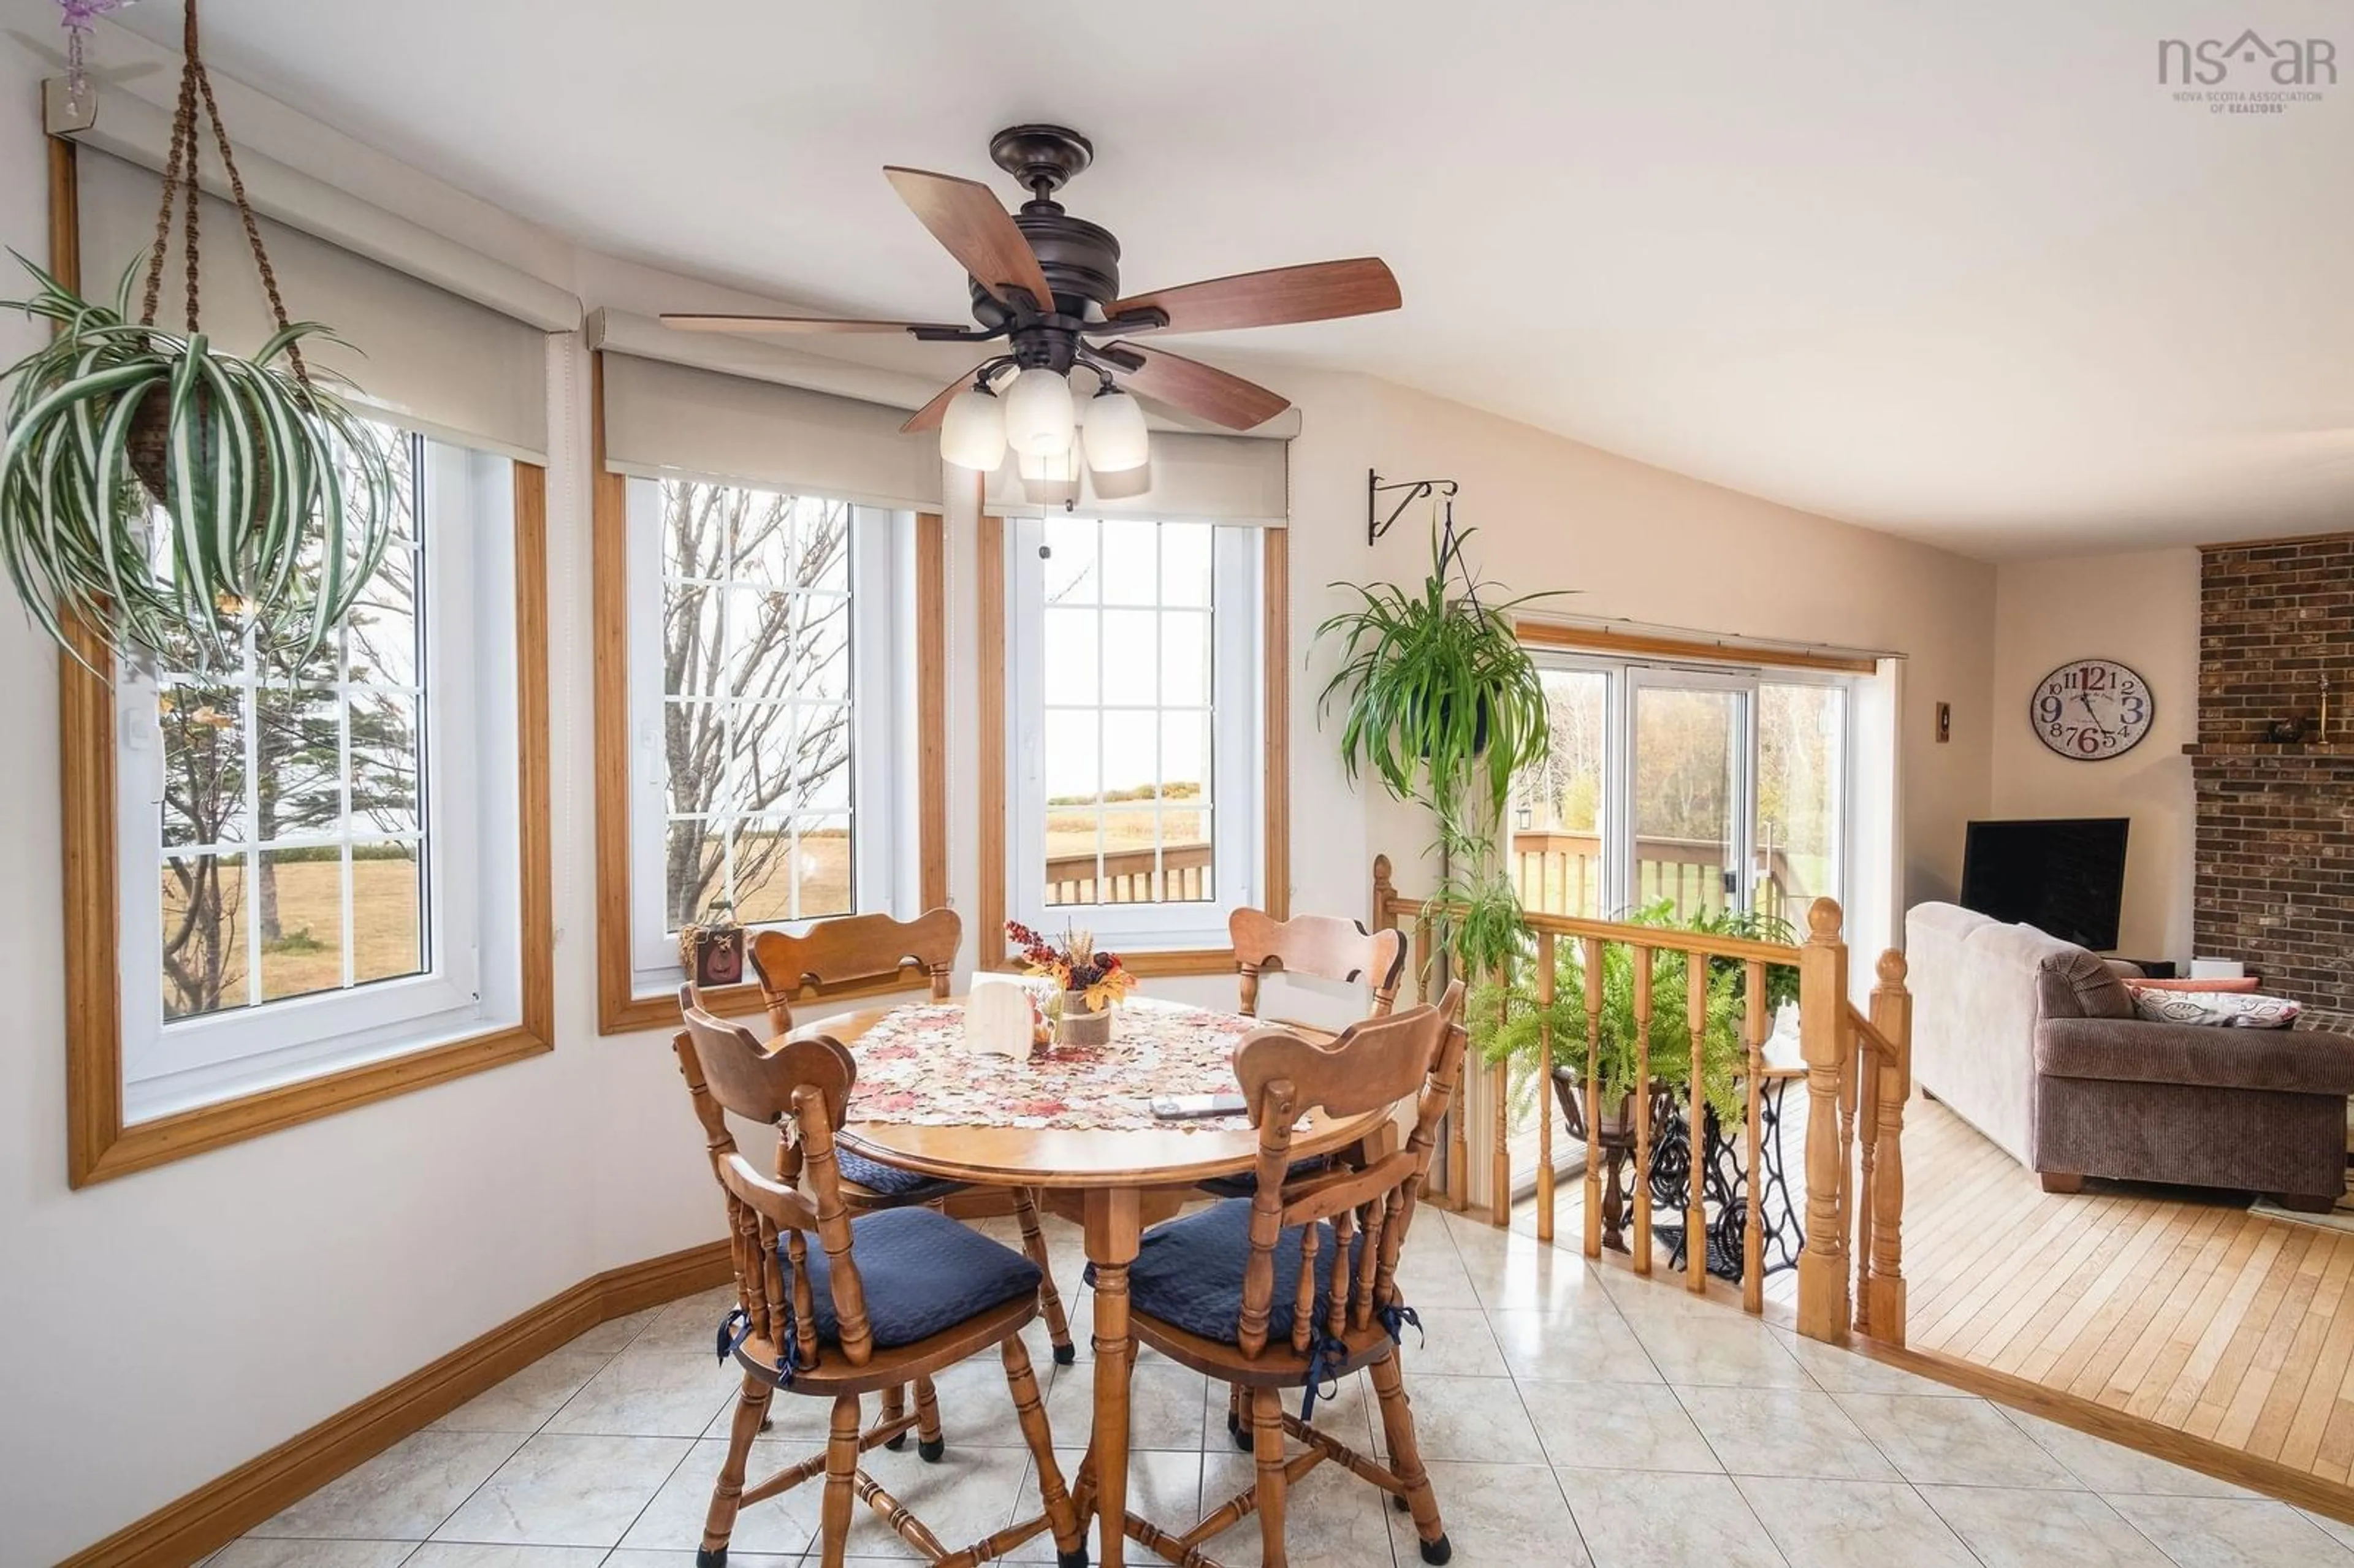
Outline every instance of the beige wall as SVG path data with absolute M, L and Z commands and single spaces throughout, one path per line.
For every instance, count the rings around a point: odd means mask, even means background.
M 1456 520 L 1479 531 L 1471 546 L 1479 570 L 1509 591 L 1575 590 L 1553 607 L 1564 613 L 1628 619 L 1730 634 L 1890 651 L 1905 655 L 1899 732 L 1903 790 L 1900 864 L 1905 902 L 1951 896 L 1957 885 L 1964 822 L 1987 810 L 1991 785 L 1988 701 L 1995 575 L 1990 566 L 1718 488 L 1415 390 L 1362 377 L 1292 377 L 1277 383 L 1302 403 L 1306 428 L 1293 445 L 1293 620 L 1300 654 L 1316 622 L 1347 601 L 1326 585 L 1336 579 L 1418 579 L 1427 561 L 1426 514 L 1416 508 L 1373 549 L 1363 542 L 1366 469 L 1394 478 L 1452 477 L 1461 484 Z M 1409 888 L 1426 833 L 1407 809 L 1350 796 L 1336 758 L 1334 734 L 1318 731 L 1313 704 L 1330 662 L 1320 656 L 1295 689 L 1295 907 L 1360 908 L 1371 853 L 1390 852 Z M 1935 705 L 1953 705 L 1955 742 L 1935 744 Z M 1856 931 L 1859 944 L 1890 939 L 1888 934 Z
M 2119 950 L 2126 956 L 2180 959 L 2190 956 L 2195 812 L 2191 764 L 2180 748 L 2196 736 L 2200 556 L 2188 547 L 2086 557 L 2005 564 L 1997 574 L 1993 711 L 1993 812 L 2003 817 L 2128 816 L 2132 821 Z M 2029 720 L 2029 702 L 2042 676 L 2067 661 L 2087 657 L 2115 658 L 2137 670 L 2149 683 L 2158 706 L 2150 734 L 2128 754 L 2099 762 L 2075 762 L 2057 756 L 2039 743 Z

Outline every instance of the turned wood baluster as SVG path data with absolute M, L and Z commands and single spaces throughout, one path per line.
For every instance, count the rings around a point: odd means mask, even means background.
M 1848 1088 L 1857 1106 L 1854 1126 L 1855 1162 L 1860 1168 L 1853 1181 L 1850 1208 L 1853 1228 L 1851 1264 L 1855 1277 L 1851 1300 L 1854 1330 L 1870 1335 L 1870 1280 L 1872 1265 L 1873 1201 L 1877 1162 L 1878 1086 L 1882 1057 L 1876 1044 L 1861 1029 L 1850 1026 L 1852 1042 Z
M 1806 1240 L 1798 1262 L 1797 1330 L 1808 1337 L 1837 1343 L 1844 1340 L 1850 1318 L 1842 1185 L 1840 1103 L 1846 1040 L 1847 951 L 1840 934 L 1843 916 L 1836 901 L 1818 898 L 1808 912 L 1809 936 L 1800 950 L 1801 994 L 1801 1043 L 1808 1070 L 1808 1118 L 1806 1133 Z
M 1606 1162 L 1599 1137 L 1600 1117 L 1599 1061 L 1602 1050 L 1601 1018 L 1603 1001 L 1602 942 L 1594 937 L 1580 938 L 1585 970 L 1584 999 L 1586 1015 L 1586 1070 L 1584 1089 L 1584 1118 L 1586 1143 L 1584 1185 L 1584 1256 L 1599 1259 L 1602 1250 L 1602 1169 Z
M 1537 1087 L 1539 1119 L 1539 1149 L 1536 1184 L 1538 1240 L 1548 1245 L 1554 1239 L 1556 1202 L 1553 1149 L 1554 1093 L 1553 1078 L 1553 1045 L 1551 1012 L 1555 995 L 1555 937 L 1547 930 L 1537 936 L 1535 958 L 1535 996 L 1540 1013 L 1540 1049 Z
M 1345 1210 L 1334 1218 L 1336 1243 L 1330 1268 L 1325 1332 L 1335 1339 L 1341 1337 L 1346 1330 L 1352 1283 L 1350 1261 L 1355 1229 L 1355 1210 Z
M 1688 1100 L 1688 1197 L 1686 1212 L 1686 1283 L 1690 1291 L 1704 1292 L 1707 1279 L 1708 1237 L 1703 1175 L 1706 1158 L 1706 1111 L 1704 1060 L 1709 994 L 1709 959 L 1704 953 L 1694 950 L 1684 954 L 1687 980 L 1687 1011 L 1691 1059 L 1691 1074 Z
M 1492 1084 L 1495 1099 L 1492 1112 L 1491 1188 L 1490 1217 L 1492 1225 L 1502 1228 L 1510 1225 L 1512 1185 L 1510 1142 L 1510 1062 L 1499 1059 L 1494 1065 Z M 1499 991 L 1498 1022 L 1500 1025 L 1509 1016 L 1511 972 L 1509 964 L 1500 965 L 1494 979 Z
M 863 1366 L 872 1358 L 873 1339 L 861 1276 L 852 1254 L 853 1232 L 841 1194 L 836 1156 L 823 1093 L 817 1086 L 806 1085 L 794 1090 L 792 1099 L 811 1186 L 815 1195 L 819 1235 L 829 1261 L 830 1288 L 838 1317 L 838 1340 L 844 1358 L 854 1366 Z
M 1893 948 L 1883 952 L 1876 969 L 1880 983 L 1871 998 L 1871 1017 L 1893 1051 L 1893 1060 L 1883 1063 L 1878 1085 L 1880 1155 L 1876 1177 L 1871 1311 L 1873 1334 L 1883 1341 L 1901 1347 L 1906 1342 L 1906 1284 L 1903 1271 L 1902 1233 L 1904 1180 L 1902 1135 L 1911 1081 L 1911 998 L 1905 985 L 1907 964 L 1903 954 Z
M 1630 950 L 1633 962 L 1633 1019 L 1637 1061 L 1633 1096 L 1635 1139 L 1632 1181 L 1634 1193 L 1633 1233 L 1634 1269 L 1639 1276 L 1652 1273 L 1652 1206 L 1649 1189 L 1651 1157 L 1651 1074 L 1649 1059 L 1649 1033 L 1653 1011 L 1653 949 L 1635 945 Z
M 1744 969 L 1746 1065 L 1744 1093 L 1744 1157 L 1746 1172 L 1746 1218 L 1744 1235 L 1743 1295 L 1744 1310 L 1762 1314 L 1764 1300 L 1764 1235 L 1763 1232 L 1762 1105 L 1765 1044 L 1771 1025 L 1766 993 L 1766 965 L 1751 959 Z
M 1389 1221 L 1400 1200 L 1394 1192 L 1384 1200 L 1366 1205 L 1363 1235 L 1351 1303 L 1350 1326 L 1361 1330 L 1370 1323 L 1374 1301 L 1374 1288 Z

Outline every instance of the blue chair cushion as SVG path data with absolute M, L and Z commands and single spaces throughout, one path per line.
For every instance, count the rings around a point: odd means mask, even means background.
M 1129 1276 L 1132 1308 L 1202 1338 L 1228 1345 L 1238 1342 L 1244 1275 L 1249 1254 L 1250 1200 L 1238 1198 L 1226 1200 L 1146 1232 Z M 1274 1288 L 1267 1330 L 1270 1341 L 1288 1340 L 1294 1327 L 1304 1226 L 1283 1230 L 1274 1254 Z M 1328 1274 L 1337 1239 L 1331 1224 L 1318 1221 L 1316 1316 L 1320 1320 L 1329 1306 Z M 1363 1235 L 1352 1236 L 1352 1266 L 1362 1257 Z M 1095 1285 L 1095 1268 L 1087 1270 L 1087 1284 Z
M 963 1190 L 965 1184 L 886 1165 L 837 1145 L 836 1153 L 838 1171 L 842 1178 L 876 1194 L 917 1203 Z
M 1233 1175 L 1210 1178 L 1198 1183 L 1200 1190 L 1222 1198 L 1240 1197 L 1246 1198 L 1256 1194 L 1258 1185 L 1256 1171 L 1248 1171 Z M 1299 1180 L 1322 1173 L 1332 1167 L 1331 1156 L 1312 1157 L 1291 1163 L 1285 1173 L 1287 1181 Z
M 871 1331 L 877 1349 L 892 1349 L 914 1343 L 1006 1302 L 1037 1295 L 1042 1278 L 1039 1268 L 1021 1254 L 934 1210 L 910 1207 L 862 1215 L 852 1222 L 853 1256 L 864 1286 Z M 807 1266 L 821 1344 L 839 1343 L 839 1319 L 831 1291 L 830 1262 L 815 1234 L 807 1234 Z M 779 1254 L 790 1303 L 794 1268 L 781 1243 Z

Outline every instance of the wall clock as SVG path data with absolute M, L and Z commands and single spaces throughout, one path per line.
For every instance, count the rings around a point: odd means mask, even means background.
M 2154 720 L 2155 702 L 2148 683 L 2132 668 L 2115 660 L 2094 658 L 2073 661 L 2057 668 L 2039 683 L 2031 699 L 2031 722 L 2039 738 L 2051 751 L 2074 761 L 2099 761 L 2128 752 L 2147 736 Z

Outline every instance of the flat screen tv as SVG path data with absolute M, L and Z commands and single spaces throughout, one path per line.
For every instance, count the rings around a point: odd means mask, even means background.
M 2129 822 L 2127 819 L 1977 821 L 1968 823 L 1959 903 L 1966 907 L 2002 921 L 2028 924 L 2050 935 L 2096 951 L 2114 950 L 2117 941 Z

